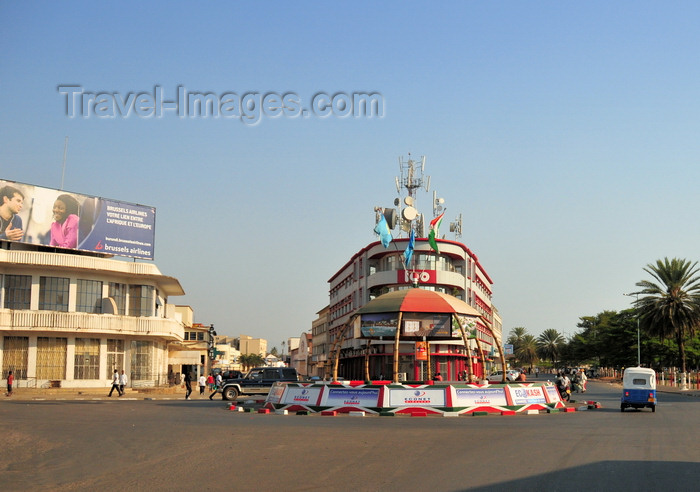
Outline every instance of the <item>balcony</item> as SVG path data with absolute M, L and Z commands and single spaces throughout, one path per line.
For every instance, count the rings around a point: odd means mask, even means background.
M 69 332 L 78 336 L 84 336 L 92 334 L 111 334 L 117 336 L 155 336 L 177 341 L 182 341 L 184 337 L 184 328 L 179 322 L 172 319 L 151 317 L 136 317 L 116 315 L 45 311 L 16 310 L 0 309 L 0 330 L 15 332 L 37 331 L 46 332 Z

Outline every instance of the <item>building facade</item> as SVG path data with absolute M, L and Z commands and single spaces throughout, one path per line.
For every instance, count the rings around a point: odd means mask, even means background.
M 340 343 L 339 376 L 348 379 L 364 379 L 364 359 L 366 341 L 355 337 L 353 333 L 344 341 L 338 340 L 342 329 L 356 310 L 378 296 L 398 289 L 421 288 L 446 293 L 466 302 L 481 314 L 482 319 L 476 323 L 475 335 L 485 353 L 491 356 L 498 350 L 495 345 L 500 343 L 502 324 L 497 311 L 492 304 L 492 281 L 474 253 L 461 242 L 438 239 L 439 253 L 435 252 L 424 237 L 415 239 L 412 268 L 408 271 L 404 265 L 404 252 L 409 240 L 400 238 L 393 240 L 389 248 L 378 242 L 371 243 L 359 251 L 329 279 L 328 336 L 329 348 Z M 441 373 L 445 379 L 456 380 L 462 377 L 468 360 L 465 356 L 463 340 L 429 342 L 431 374 Z M 372 341 L 370 349 L 370 378 L 391 378 L 393 371 L 393 341 Z M 399 374 L 409 380 L 423 380 L 428 372 L 426 366 L 417 362 L 415 343 L 401 342 L 399 349 Z M 481 360 L 478 356 L 476 339 L 471 339 L 469 348 L 474 374 L 479 378 L 496 366 L 497 360 Z M 326 360 L 324 376 L 331 375 L 333 361 Z
M 0 240 L 0 365 L 3 379 L 12 370 L 19 387 L 106 387 L 114 370 L 124 370 L 129 377 L 130 387 L 165 385 L 168 377 L 168 348 L 170 343 L 182 343 L 184 339 L 183 323 L 176 318 L 175 305 L 169 303 L 169 297 L 185 295 L 177 279 L 162 274 L 155 264 L 114 259 L 109 255 L 55 249 Z

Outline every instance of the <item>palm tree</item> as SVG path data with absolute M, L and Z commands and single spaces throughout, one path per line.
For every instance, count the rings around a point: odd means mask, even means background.
M 517 350 L 514 353 L 520 363 L 528 365 L 531 369 L 533 364 L 537 362 L 538 358 L 537 351 L 537 342 L 534 336 L 526 333 L 522 338 Z
M 643 280 L 635 284 L 643 290 L 634 294 L 644 295 L 635 301 L 635 306 L 638 310 L 640 326 L 653 336 L 657 336 L 663 340 L 670 338 L 675 338 L 679 351 L 679 359 L 683 375 L 686 373 L 685 341 L 694 336 L 700 324 L 700 277 L 698 273 L 697 262 L 693 263 L 684 259 L 674 258 L 670 260 L 664 257 L 664 260 L 657 260 L 656 265 L 648 264 L 644 270 L 652 276 L 659 283 Z
M 541 358 L 550 360 L 554 366 L 554 364 L 561 352 L 562 347 L 565 342 L 564 338 L 556 329 L 547 329 L 537 338 L 538 354 Z

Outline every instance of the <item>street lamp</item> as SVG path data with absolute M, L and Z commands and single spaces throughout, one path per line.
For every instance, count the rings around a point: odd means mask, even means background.
M 637 320 L 637 325 L 638 359 L 638 366 L 641 366 L 640 343 L 640 325 L 639 314 L 638 310 L 636 314 Z M 639 293 L 632 293 L 628 294 L 622 294 L 625 296 L 636 296 L 636 304 L 638 304 L 639 297 Z M 638 309 L 636 305 L 635 308 L 637 308 Z

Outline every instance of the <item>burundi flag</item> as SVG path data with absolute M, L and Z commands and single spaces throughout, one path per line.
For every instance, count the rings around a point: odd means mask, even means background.
M 436 240 L 439 235 L 439 228 L 443 219 L 445 212 L 444 212 L 432 220 L 429 225 L 430 229 L 428 238 L 430 246 L 439 254 L 438 246 Z
M 404 264 L 407 271 L 409 268 L 410 261 L 412 257 L 414 249 L 415 239 L 415 235 L 413 230 L 411 230 L 408 244 L 404 253 L 404 259 L 405 257 Z
M 383 214 L 380 214 L 380 218 L 379 221 L 375 227 L 374 232 L 378 234 L 380 237 L 381 242 L 384 247 L 387 248 L 392 240 L 392 236 L 389 227 Z

